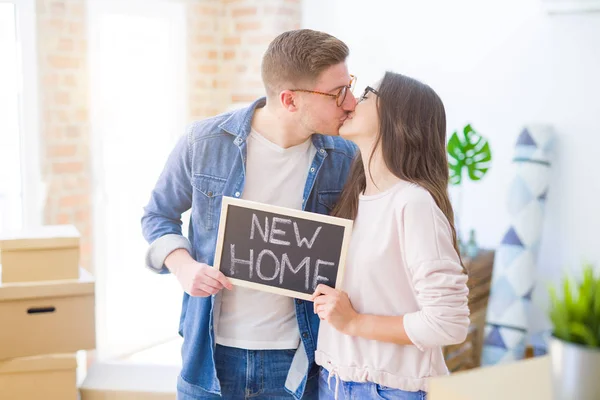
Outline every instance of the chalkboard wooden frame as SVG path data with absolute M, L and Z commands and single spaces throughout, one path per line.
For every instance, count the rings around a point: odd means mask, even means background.
M 340 289 L 343 281 L 345 270 L 346 258 L 351 236 L 353 224 L 352 220 L 345 219 L 326 215 L 292 209 L 246 200 L 225 196 L 223 196 L 219 227 L 214 262 L 212 266 L 220 271 L 223 246 L 225 241 L 226 225 L 229 205 L 232 205 L 248 209 L 263 211 L 296 218 L 320 222 L 331 225 L 335 225 L 343 227 L 344 231 L 341 249 L 340 258 L 338 262 L 337 278 L 335 284 L 335 289 Z M 301 292 L 248 281 L 246 280 L 228 277 L 232 284 L 239 286 L 306 300 L 311 300 L 311 295 Z

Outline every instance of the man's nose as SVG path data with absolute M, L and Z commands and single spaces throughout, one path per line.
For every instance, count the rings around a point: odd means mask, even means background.
M 357 104 L 357 100 L 356 99 L 353 95 L 352 93 L 348 93 L 342 105 L 343 110 L 349 112 L 353 112 Z

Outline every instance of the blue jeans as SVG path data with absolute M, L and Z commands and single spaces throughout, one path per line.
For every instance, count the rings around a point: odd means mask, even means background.
M 286 391 L 284 386 L 289 369 L 296 350 L 247 350 L 217 345 L 215 355 L 217 374 L 221 387 L 221 396 L 207 392 L 197 393 L 185 393 L 178 389 L 177 400 L 194 400 L 217 399 L 244 400 L 248 399 L 259 400 L 290 400 L 294 397 Z M 309 400 L 318 398 L 318 376 L 316 372 L 311 376 L 309 375 L 303 398 Z M 318 371 L 315 365 L 314 372 Z
M 426 392 L 422 391 L 413 392 L 405 391 L 398 389 L 389 388 L 381 385 L 369 382 L 362 383 L 354 382 L 346 382 L 339 380 L 337 398 L 339 400 L 364 400 L 368 399 L 401 400 L 426 400 Z M 332 400 L 336 399 L 335 393 L 336 389 L 336 381 L 337 377 L 332 376 L 328 385 L 329 372 L 322 367 L 319 374 L 319 400 Z

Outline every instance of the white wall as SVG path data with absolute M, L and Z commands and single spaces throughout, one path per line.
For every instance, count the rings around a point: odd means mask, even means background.
M 535 122 L 553 124 L 558 134 L 558 146 L 552 173 L 553 178 L 546 210 L 543 240 L 539 262 L 540 279 L 557 278 L 564 268 L 578 269 L 584 259 L 600 264 L 600 202 L 597 197 L 600 192 L 600 168 L 597 161 L 600 144 L 600 13 L 549 16 L 541 11 L 539 0 L 506 0 L 493 2 L 477 0 L 398 0 L 394 1 L 376 0 L 304 0 L 303 27 L 327 31 L 345 41 L 352 51 L 349 60 L 350 71 L 358 76 L 357 96 L 367 84 L 373 84 L 389 69 L 415 77 L 432 86 L 442 98 L 446 107 L 449 133 L 469 122 L 490 140 L 494 158 L 492 168 L 482 182 L 465 185 L 463 196 L 463 229 L 476 228 L 481 245 L 495 247 L 501 239 L 508 221 L 506 209 L 507 185 L 511 178 L 510 165 L 516 138 L 524 124 Z

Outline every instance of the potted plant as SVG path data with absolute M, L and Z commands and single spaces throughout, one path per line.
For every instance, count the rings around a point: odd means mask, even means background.
M 462 130 L 458 130 L 453 132 L 447 144 L 448 164 L 449 165 L 450 185 L 457 190 L 452 194 L 455 217 L 455 224 L 461 252 L 473 257 L 477 249 L 474 229 L 469 232 L 469 241 L 466 245 L 463 239 L 461 225 L 463 169 L 466 173 L 466 177 L 472 181 L 479 181 L 485 176 L 491 166 L 492 156 L 491 150 L 487 139 L 479 133 L 473 129 L 472 124 L 467 124 Z
M 550 306 L 549 315 L 553 326 L 553 330 L 549 345 L 549 350 L 552 367 L 552 380 L 555 399 L 566 399 L 589 400 L 600 398 L 600 276 L 596 277 L 592 266 L 588 264 L 584 266 L 582 279 L 574 283 L 566 276 L 562 282 L 562 296 L 558 295 L 555 287 L 550 288 Z

